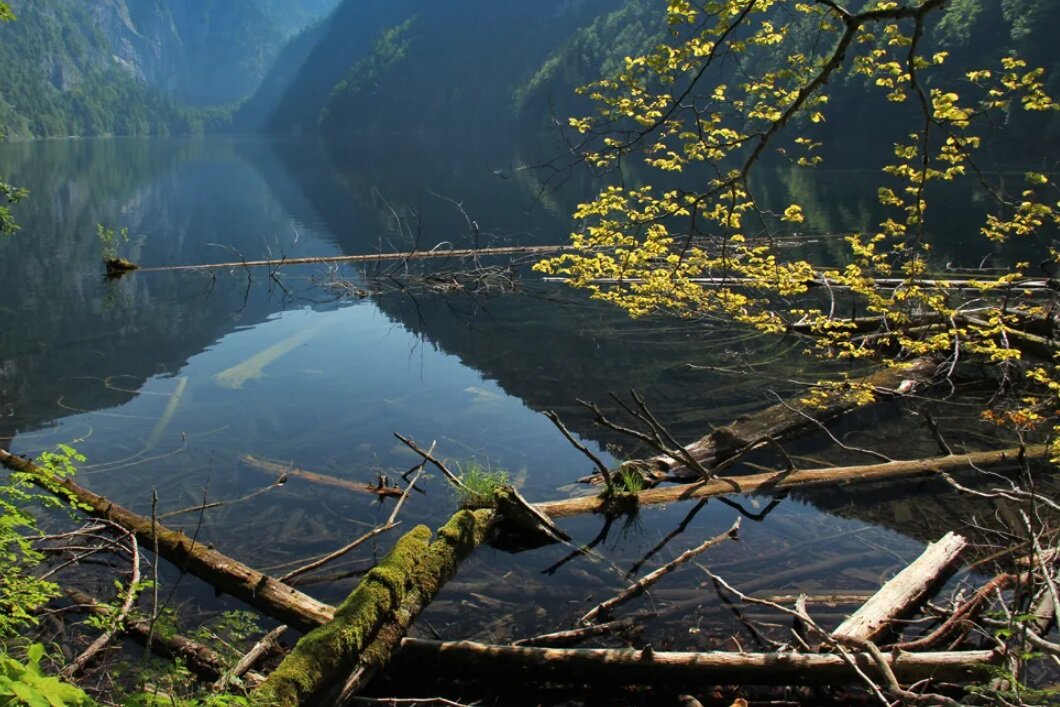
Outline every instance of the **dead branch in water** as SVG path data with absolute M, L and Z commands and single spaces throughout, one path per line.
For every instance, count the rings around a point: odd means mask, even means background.
M 406 638 L 401 643 L 400 658 L 412 661 L 422 669 L 428 666 L 447 674 L 515 676 L 530 668 L 538 678 L 543 671 L 552 679 L 583 685 L 589 680 L 625 685 L 643 683 L 687 683 L 761 685 L 857 683 L 862 679 L 840 655 L 787 652 L 762 653 L 708 652 L 672 652 L 624 649 L 574 649 L 494 645 L 465 641 L 440 641 Z M 972 681 L 987 675 L 999 657 L 994 650 L 924 653 L 902 653 L 885 657 L 886 662 L 897 678 L 908 684 L 929 679 L 950 682 Z M 849 654 L 857 667 L 868 673 L 875 672 L 876 660 L 866 652 Z
M 836 629 L 831 634 L 839 642 L 863 641 L 875 641 L 889 630 L 893 621 L 914 609 L 930 590 L 944 579 L 945 575 L 967 545 L 966 538 L 951 532 L 936 542 L 929 545 L 919 557 L 890 580 L 870 599 Z
M 931 357 L 922 357 L 907 363 L 888 367 L 830 390 L 822 388 L 821 399 L 813 406 L 796 399 L 781 402 L 715 430 L 694 443 L 683 446 L 673 443 L 678 449 L 636 463 L 647 477 L 655 481 L 695 481 L 718 472 L 747 452 L 817 429 L 818 424 L 830 421 L 867 404 L 862 397 L 849 394 L 849 390 L 856 387 L 869 387 L 877 393 L 877 398 L 909 394 L 931 382 L 936 372 L 936 363 Z M 632 435 L 654 446 L 654 434 L 646 440 L 634 431 Z M 608 424 L 597 415 L 598 423 Z M 597 481 L 597 476 L 582 480 Z
M 966 468 L 1016 465 L 1021 458 L 1042 459 L 1049 453 L 1045 444 L 1030 447 L 952 455 L 932 458 L 864 465 L 763 473 L 737 477 L 723 477 L 695 483 L 648 489 L 636 495 L 637 502 L 642 506 L 737 494 L 770 493 L 787 490 L 869 483 L 879 481 L 933 475 Z M 539 510 L 554 518 L 604 512 L 610 507 L 607 499 L 600 496 L 582 496 L 535 504 Z
M 307 630 L 328 622 L 333 616 L 332 608 L 180 533 L 165 527 L 87 490 L 68 479 L 60 480 L 31 462 L 0 449 L 0 464 L 26 475 L 37 484 L 50 492 L 75 500 L 91 514 L 112 522 L 134 533 L 140 542 L 157 545 L 159 555 L 170 561 L 180 569 L 203 579 L 219 590 L 226 592 L 284 623 Z
M 629 586 L 616 596 L 597 605 L 580 618 L 579 623 L 586 624 L 591 623 L 601 616 L 607 617 L 614 608 L 642 594 L 652 585 L 663 577 L 706 550 L 728 539 L 738 540 L 738 533 L 740 525 L 740 517 L 738 517 L 732 526 L 725 532 L 702 543 L 696 547 L 686 551 L 670 562 L 643 577 Z
M 298 468 L 291 464 L 261 459 L 245 453 L 239 460 L 248 467 L 275 476 L 279 479 L 285 481 L 290 478 L 299 478 L 315 484 L 329 486 L 359 493 L 373 494 L 382 497 L 392 497 L 396 498 L 402 495 L 402 489 L 385 485 L 382 480 L 374 485 L 322 474 Z
M 138 269 L 139 273 L 163 272 L 262 267 L 274 268 L 292 265 L 345 263 L 367 263 L 393 260 L 397 261 L 450 258 L 473 258 L 490 256 L 550 254 L 572 250 L 572 245 L 554 245 L 552 246 L 520 246 L 464 249 L 447 249 L 438 247 L 434 249 L 405 252 L 294 258 L 287 258 L 202 264 L 198 265 L 183 265 L 144 267 Z

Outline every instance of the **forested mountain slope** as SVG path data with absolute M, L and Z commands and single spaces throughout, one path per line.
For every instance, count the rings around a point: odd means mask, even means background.
M 334 138 L 374 132 L 431 129 L 496 129 L 513 124 L 516 91 L 532 79 L 546 59 L 579 29 L 622 5 L 624 0 L 510 0 L 501 4 L 490 0 L 449 0 L 441 3 L 424 0 L 345 0 L 331 17 L 312 50 L 302 56 L 299 71 L 282 77 L 287 82 L 279 88 L 267 78 L 261 92 L 276 97 L 272 105 L 252 102 L 251 107 L 268 113 L 257 117 L 271 130 L 281 132 L 320 131 Z
M 288 38 L 328 12 L 336 0 L 58 0 L 10 0 L 18 21 L 0 24 L 0 125 L 14 136 L 47 136 L 192 132 L 200 125 L 203 117 L 178 105 L 206 106 L 233 102 L 253 92 Z
M 243 116 L 253 124 L 280 133 L 320 132 L 331 138 L 373 133 L 461 128 L 470 130 L 537 129 L 547 126 L 553 113 L 560 118 L 592 109 L 586 99 L 574 97 L 574 88 L 617 70 L 625 56 L 639 54 L 667 37 L 662 0 L 552 0 L 497 3 L 480 0 L 394 0 L 344 0 L 327 23 L 298 39 L 276 65 Z M 1051 71 L 1050 85 L 1057 93 L 1060 50 L 1051 35 L 1060 20 L 1060 4 L 1052 0 L 953 0 L 933 18 L 927 39 L 928 51 L 949 51 L 950 59 L 935 79 L 959 86 L 968 70 L 997 64 L 999 57 L 1015 53 Z M 877 88 L 858 77 L 833 86 L 830 131 L 893 124 L 914 106 L 881 107 Z M 1060 139 L 1055 115 L 1036 124 L 1053 138 Z M 811 27 L 799 27 L 811 52 L 818 33 Z M 782 58 L 764 52 L 751 60 L 770 63 Z M 780 23 L 790 8 L 779 2 L 774 10 Z

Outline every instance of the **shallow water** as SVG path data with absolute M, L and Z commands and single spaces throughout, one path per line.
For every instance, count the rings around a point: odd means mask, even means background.
M 144 266 L 376 252 L 447 241 L 464 248 L 473 243 L 464 213 L 445 197 L 458 200 L 486 243 L 562 243 L 572 227 L 566 215 L 593 184 L 582 177 L 540 200 L 534 173 L 518 168 L 535 157 L 464 146 L 454 151 L 335 149 L 306 143 L 216 139 L 199 141 L 72 141 L 0 146 L 0 172 L 33 194 L 16 212 L 24 230 L 0 244 L 0 445 L 23 454 L 69 442 L 87 457 L 80 482 L 144 513 L 156 489 L 161 513 L 211 500 L 240 498 L 268 485 L 271 477 L 240 461 L 245 454 L 359 482 L 394 481 L 419 460 L 392 435 L 399 431 L 457 464 L 506 470 L 532 501 L 578 492 L 569 485 L 593 468 L 540 413 L 556 409 L 580 438 L 609 463 L 648 452 L 596 426 L 577 398 L 608 403 L 608 393 L 637 389 L 683 441 L 797 391 L 788 379 L 813 379 L 824 367 L 793 350 L 794 345 L 691 322 L 630 319 L 560 287 L 537 285 L 497 297 L 399 290 L 358 300 L 341 299 L 325 282 L 339 275 L 362 283 L 363 271 L 315 266 L 284 267 L 280 271 L 144 272 L 110 284 L 101 278 L 96 223 L 130 231 L 123 253 Z M 580 544 L 598 538 L 594 553 L 557 565 L 571 550 L 556 546 L 515 555 L 487 548 L 473 556 L 416 625 L 420 634 L 502 640 L 568 627 L 586 610 L 624 585 L 634 564 L 642 574 L 728 527 L 740 511 L 713 501 L 645 509 L 632 519 L 576 518 L 562 524 Z M 870 592 L 932 540 L 963 521 L 948 491 L 924 482 L 859 490 L 813 492 L 781 500 L 745 499 L 741 540 L 712 549 L 703 560 L 749 592 Z M 284 487 L 200 515 L 184 515 L 169 522 L 255 567 L 276 569 L 340 546 L 386 518 L 393 502 L 291 479 Z M 634 609 L 702 598 L 702 611 L 648 623 L 640 639 L 659 647 L 730 646 L 740 627 L 695 567 L 687 567 Z M 820 235 L 872 225 L 874 206 L 848 193 L 858 173 L 824 173 L 815 180 L 780 172 L 763 186 L 779 204 L 792 194 L 821 203 L 823 217 L 808 227 Z M 845 440 L 911 456 L 936 453 L 932 437 L 908 412 L 914 403 L 863 412 L 836 427 Z M 435 474 L 401 511 L 402 526 L 443 523 L 459 502 Z M 982 256 L 962 245 L 972 222 L 956 197 L 939 207 L 951 213 L 953 259 L 963 265 Z M 808 438 L 789 447 L 806 465 L 821 460 L 867 461 L 837 455 L 826 439 Z M 968 409 L 955 404 L 938 412 L 941 424 L 962 441 L 989 434 L 966 423 Z M 394 540 L 391 533 L 326 572 L 363 569 Z M 352 576 L 306 586 L 324 601 L 339 602 L 357 579 Z M 189 580 L 185 585 L 205 614 L 236 606 Z M 764 378 L 693 369 L 688 364 L 736 369 L 758 361 Z M 823 608 L 822 624 L 837 623 L 850 607 Z M 644 556 L 682 523 L 684 531 L 642 563 Z M 812 246 L 825 258 L 831 248 L 826 237 Z M 768 451 L 751 461 L 777 464 Z

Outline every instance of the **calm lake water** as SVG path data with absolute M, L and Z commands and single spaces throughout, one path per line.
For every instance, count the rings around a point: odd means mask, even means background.
M 379 252 L 450 241 L 456 248 L 472 245 L 468 219 L 477 222 L 482 245 L 562 243 L 572 227 L 567 216 L 593 185 L 583 174 L 538 200 L 541 174 L 521 167 L 541 157 L 426 141 L 422 144 L 331 148 L 310 143 L 210 139 L 73 141 L 0 145 L 0 173 L 33 193 L 16 211 L 23 231 L 0 242 L 0 445 L 26 455 L 67 442 L 87 456 L 79 482 L 141 512 L 149 512 L 153 488 L 162 513 L 210 500 L 239 499 L 268 485 L 271 477 L 244 463 L 244 455 L 370 484 L 384 474 L 393 482 L 418 460 L 392 433 L 408 435 L 457 464 L 505 469 L 532 501 L 575 494 L 574 480 L 593 470 L 540 413 L 556 409 L 587 445 L 611 462 L 647 452 L 594 426 L 576 398 L 608 403 L 608 393 L 637 389 L 684 442 L 798 390 L 785 379 L 811 379 L 825 369 L 784 342 L 691 322 L 631 320 L 558 285 L 528 284 L 519 292 L 492 297 L 393 286 L 386 294 L 351 300 L 328 285 L 338 277 L 364 284 L 359 268 L 285 267 L 278 271 L 144 272 L 110 284 L 102 278 L 96 224 L 130 231 L 122 253 L 144 266 Z M 935 485 L 918 482 L 789 497 L 770 507 L 768 498 L 738 499 L 746 513 L 740 542 L 723 544 L 702 558 L 735 583 L 760 593 L 870 592 L 934 538 L 962 524 L 968 509 Z M 562 524 L 580 544 L 597 538 L 596 553 L 554 567 L 570 550 L 557 546 L 515 554 L 487 548 L 473 557 L 417 624 L 417 632 L 453 638 L 504 640 L 563 628 L 626 583 L 629 569 L 684 521 L 684 531 L 643 565 L 645 572 L 728 527 L 740 512 L 724 502 L 647 509 L 608 525 L 600 518 L 574 518 Z M 169 521 L 255 567 L 276 568 L 339 547 L 387 517 L 393 502 L 291 479 L 285 486 L 215 510 Z M 867 177 L 857 172 L 776 172 L 766 176 L 762 189 L 779 204 L 793 195 L 822 215 L 806 229 L 817 235 L 870 227 L 877 217 L 873 194 L 854 191 Z M 727 637 L 741 630 L 694 566 L 666 581 L 639 609 L 703 597 L 703 610 L 647 624 L 641 639 L 659 647 L 733 646 Z M 937 453 L 911 402 L 860 413 L 836 428 L 845 440 L 909 457 Z M 974 238 L 973 209 L 960 196 L 937 203 L 951 236 L 947 260 L 975 266 L 990 250 Z M 444 522 L 458 501 L 435 474 L 401 511 L 402 528 Z M 955 440 L 973 445 L 988 433 L 965 420 L 968 410 L 958 404 L 935 411 Z M 825 439 L 809 438 L 789 446 L 805 465 L 828 461 L 865 462 L 865 457 L 839 456 Z M 182 586 L 197 600 L 184 609 L 190 616 L 236 607 L 188 578 Z M 361 570 L 394 542 L 393 533 L 331 568 L 329 574 Z M 339 602 L 357 580 L 352 575 L 305 587 L 325 601 Z M 765 378 L 694 369 L 688 364 L 736 369 L 753 361 Z M 822 608 L 822 623 L 836 623 L 849 607 Z M 822 237 L 814 247 L 826 259 L 835 242 Z M 751 461 L 777 465 L 766 451 Z

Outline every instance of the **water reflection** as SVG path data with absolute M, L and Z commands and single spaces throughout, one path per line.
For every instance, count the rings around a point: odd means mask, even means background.
M 325 147 L 306 143 L 250 140 L 116 141 L 18 143 L 0 148 L 4 174 L 34 194 L 17 212 L 24 231 L 0 243 L 0 444 L 23 453 L 71 440 L 90 460 L 82 473 L 85 484 L 144 511 L 155 488 L 166 510 L 214 499 L 235 499 L 271 482 L 240 460 L 247 454 L 362 482 L 397 474 L 418 461 L 391 433 L 438 441 L 440 454 L 508 469 L 531 499 L 549 498 L 590 468 L 539 413 L 552 408 L 609 460 L 647 452 L 597 427 L 575 399 L 602 401 L 634 387 L 685 441 L 800 388 L 790 380 L 812 379 L 819 365 L 794 351 L 793 344 L 692 322 L 634 321 L 571 293 L 549 286 L 496 298 L 400 291 L 350 303 L 317 286 L 322 267 L 201 273 L 142 273 L 108 285 L 102 279 L 95 225 L 130 229 L 129 258 L 146 265 L 372 252 L 447 241 L 467 247 L 477 231 L 491 242 L 556 243 L 567 237 L 571 207 L 594 186 L 588 175 L 575 174 L 565 190 L 540 201 L 535 174 L 521 168 L 542 156 L 426 142 L 395 146 Z M 478 554 L 426 618 L 460 636 L 499 637 L 505 630 L 551 629 L 624 581 L 624 574 L 685 519 L 685 529 L 655 562 L 729 526 L 737 510 L 711 501 L 692 518 L 683 504 L 614 523 L 602 534 L 600 518 L 573 519 L 568 528 L 583 543 L 597 536 L 602 560 L 581 557 L 544 576 L 570 549 L 550 547 L 516 558 L 489 551 Z M 745 526 L 744 541 L 711 557 L 750 582 L 764 571 L 748 559 L 804 543 L 805 552 L 768 565 L 771 572 L 811 568 L 765 588 L 872 589 L 880 576 L 958 520 L 915 511 L 923 492 L 908 484 L 859 494 L 816 492 L 769 506 L 769 499 L 744 500 L 745 512 L 765 519 Z M 390 512 L 376 500 L 292 480 L 286 486 L 210 513 L 172 521 L 250 563 L 273 568 L 334 547 Z M 816 179 L 780 171 L 763 179 L 761 191 L 779 204 L 794 195 L 823 207 L 815 233 L 867 227 L 876 219 L 871 202 L 848 195 L 849 175 L 825 174 Z M 866 445 L 920 453 L 934 441 L 896 408 L 884 406 L 843 423 L 840 435 L 874 433 Z M 456 502 L 436 479 L 402 511 L 406 524 L 441 522 Z M 513 625 L 501 587 L 535 588 L 554 610 L 520 607 Z M 792 453 L 823 462 L 835 457 L 828 440 L 809 439 L 791 446 Z M 355 579 L 351 577 L 312 589 L 327 600 L 339 599 Z M 481 604 L 484 585 L 494 589 L 473 632 L 462 609 Z M 753 378 L 689 365 L 738 370 L 752 360 L 768 378 Z M 653 626 L 661 648 L 676 635 L 665 620 Z M 709 645 L 720 634 L 684 632 L 694 645 Z M 701 595 L 700 578 L 688 575 L 679 591 Z M 965 214 L 956 195 L 941 207 Z M 731 621 L 723 614 L 704 618 L 704 624 Z M 776 463 L 767 451 L 749 461 Z M 335 570 L 364 567 L 363 557 Z

